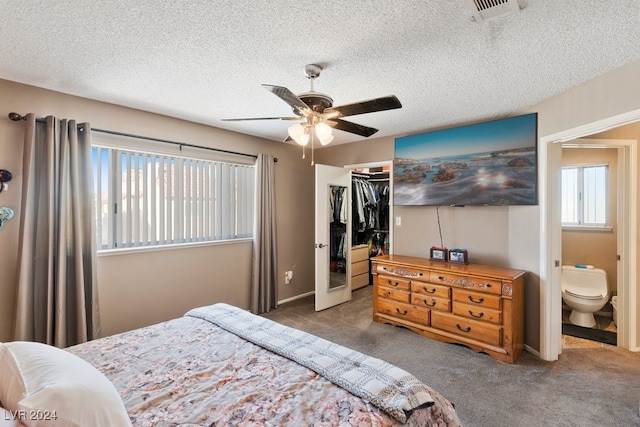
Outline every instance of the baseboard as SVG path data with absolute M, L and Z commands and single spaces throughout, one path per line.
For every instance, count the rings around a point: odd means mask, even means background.
M 540 358 L 540 352 L 534 349 L 528 345 L 525 344 L 524 346 L 524 350 L 532 354 L 538 358 L 539 360 Z
M 292 297 L 276 302 L 278 303 L 278 305 L 297 300 L 315 294 L 315 291 L 311 291 L 309 292 Z

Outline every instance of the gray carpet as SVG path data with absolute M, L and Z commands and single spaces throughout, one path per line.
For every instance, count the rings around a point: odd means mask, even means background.
M 372 321 L 372 286 L 354 291 L 352 301 L 315 313 L 313 296 L 290 302 L 265 315 L 271 319 L 333 341 L 394 364 L 412 373 L 454 403 L 463 424 L 468 427 L 567 426 L 589 427 L 620 426 L 640 426 L 640 355 L 611 346 L 603 348 L 565 349 L 557 362 L 545 362 L 525 351 L 514 366 L 496 361 L 488 355 L 477 353 L 461 345 L 448 344 L 422 337 L 408 330 Z

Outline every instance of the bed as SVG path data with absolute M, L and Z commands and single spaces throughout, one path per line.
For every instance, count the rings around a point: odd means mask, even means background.
M 242 426 L 260 425 L 283 426 L 387 426 L 398 425 L 421 426 L 460 426 L 454 406 L 448 400 L 407 372 L 380 360 L 226 304 L 215 304 L 192 310 L 179 318 L 60 350 L 43 344 L 18 342 L 0 344 L 0 402 L 5 409 L 0 418 L 0 424 L 35 426 L 61 425 L 148 426 Z

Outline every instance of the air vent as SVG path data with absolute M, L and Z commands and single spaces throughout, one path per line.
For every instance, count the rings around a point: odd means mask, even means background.
M 520 10 L 517 0 L 469 0 L 472 4 L 472 12 L 473 14 L 472 19 L 478 22 L 514 13 Z

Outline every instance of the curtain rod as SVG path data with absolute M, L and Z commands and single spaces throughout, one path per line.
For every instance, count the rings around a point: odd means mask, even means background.
M 92 131 L 120 136 L 128 137 L 176 145 L 178 145 L 180 148 L 185 147 L 195 148 L 243 156 L 257 158 L 257 155 L 249 154 L 227 150 L 215 148 L 168 140 L 120 132 L 96 128 L 91 128 Z M 12 112 L 7 115 L 13 121 L 17 121 L 26 120 L 26 117 L 14 112 Z M 40 118 L 36 118 L 37 121 L 43 122 L 46 119 Z M 274 158 L 274 162 L 278 162 L 278 158 Z

